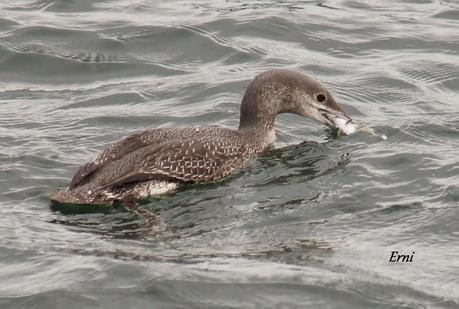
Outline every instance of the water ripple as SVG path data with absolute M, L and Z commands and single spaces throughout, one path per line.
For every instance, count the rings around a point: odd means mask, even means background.
M 459 87 L 457 30 L 459 6 L 455 1 L 414 0 L 371 3 L 359 0 L 293 1 L 212 1 L 80 0 L 5 0 L 0 2 L 0 232 L 1 282 L 0 308 L 57 307 L 119 308 L 148 307 L 290 308 L 319 307 L 342 308 L 397 307 L 416 308 L 425 307 L 456 308 L 459 304 L 457 271 L 459 178 L 457 151 L 459 132 L 457 100 Z M 249 81 L 260 72 L 273 68 L 290 68 L 309 74 L 323 82 L 353 119 L 388 136 L 387 141 L 362 133 L 340 138 L 319 124 L 293 115 L 281 115 L 276 119 L 277 148 L 252 161 L 248 168 L 222 181 L 202 186 L 190 186 L 174 195 L 158 198 L 142 206 L 160 217 L 162 226 L 156 238 L 149 235 L 143 221 L 120 208 L 50 208 L 47 193 L 67 185 L 74 171 L 108 145 L 132 132 L 143 128 L 216 125 L 235 128 L 238 124 L 240 102 Z M 413 263 L 388 263 L 392 251 L 415 252 Z

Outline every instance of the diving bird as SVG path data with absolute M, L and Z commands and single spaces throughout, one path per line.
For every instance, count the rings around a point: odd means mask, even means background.
M 251 158 L 265 151 L 275 141 L 275 117 L 281 113 L 292 113 L 317 120 L 331 128 L 349 134 L 356 130 L 356 126 L 337 103 L 329 91 L 317 81 L 301 73 L 283 69 L 275 69 L 259 74 L 250 82 L 241 102 L 239 129 L 214 127 L 184 128 L 154 128 L 134 133 L 108 147 L 95 158 L 79 168 L 67 188 L 50 194 L 50 200 L 60 203 L 111 205 L 118 202 L 125 203 L 145 199 L 160 194 L 173 192 L 186 184 L 195 184 L 206 183 L 218 180 L 246 166 Z

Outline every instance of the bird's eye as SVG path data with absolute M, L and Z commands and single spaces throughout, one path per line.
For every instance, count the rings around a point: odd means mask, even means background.
M 318 94 L 316 97 L 317 101 L 322 103 L 323 102 L 326 100 L 326 95 L 322 93 Z

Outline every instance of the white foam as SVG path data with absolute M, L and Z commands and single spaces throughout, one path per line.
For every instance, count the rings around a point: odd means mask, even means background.
M 379 134 L 375 133 L 375 131 L 371 128 L 367 127 L 363 127 L 358 130 L 358 131 L 363 132 L 365 132 L 375 136 L 379 137 L 384 140 L 387 140 L 387 136 L 384 134 Z

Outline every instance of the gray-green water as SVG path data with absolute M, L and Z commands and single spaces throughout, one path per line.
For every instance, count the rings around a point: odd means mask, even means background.
M 459 51 L 459 3 L 455 1 L 294 1 L 290 2 L 256 1 L 39 0 L 2 0 L 0 4 L 0 308 L 386 308 L 459 308 Z M 143 206 L 161 216 L 167 227 L 162 238 L 148 238 L 142 221 L 125 211 L 70 214 L 49 210 L 48 192 L 66 186 L 76 168 L 114 141 L 140 128 L 213 125 L 237 127 L 240 99 L 251 77 L 269 68 L 291 68 L 307 73 L 324 82 L 353 118 L 388 136 L 387 142 L 362 134 L 337 139 L 323 126 L 296 116 L 283 115 L 277 119 L 277 149 L 253 161 L 249 168 L 224 181 L 201 187 L 193 187 Z M 388 263 L 393 249 L 408 254 L 415 252 L 412 263 Z

